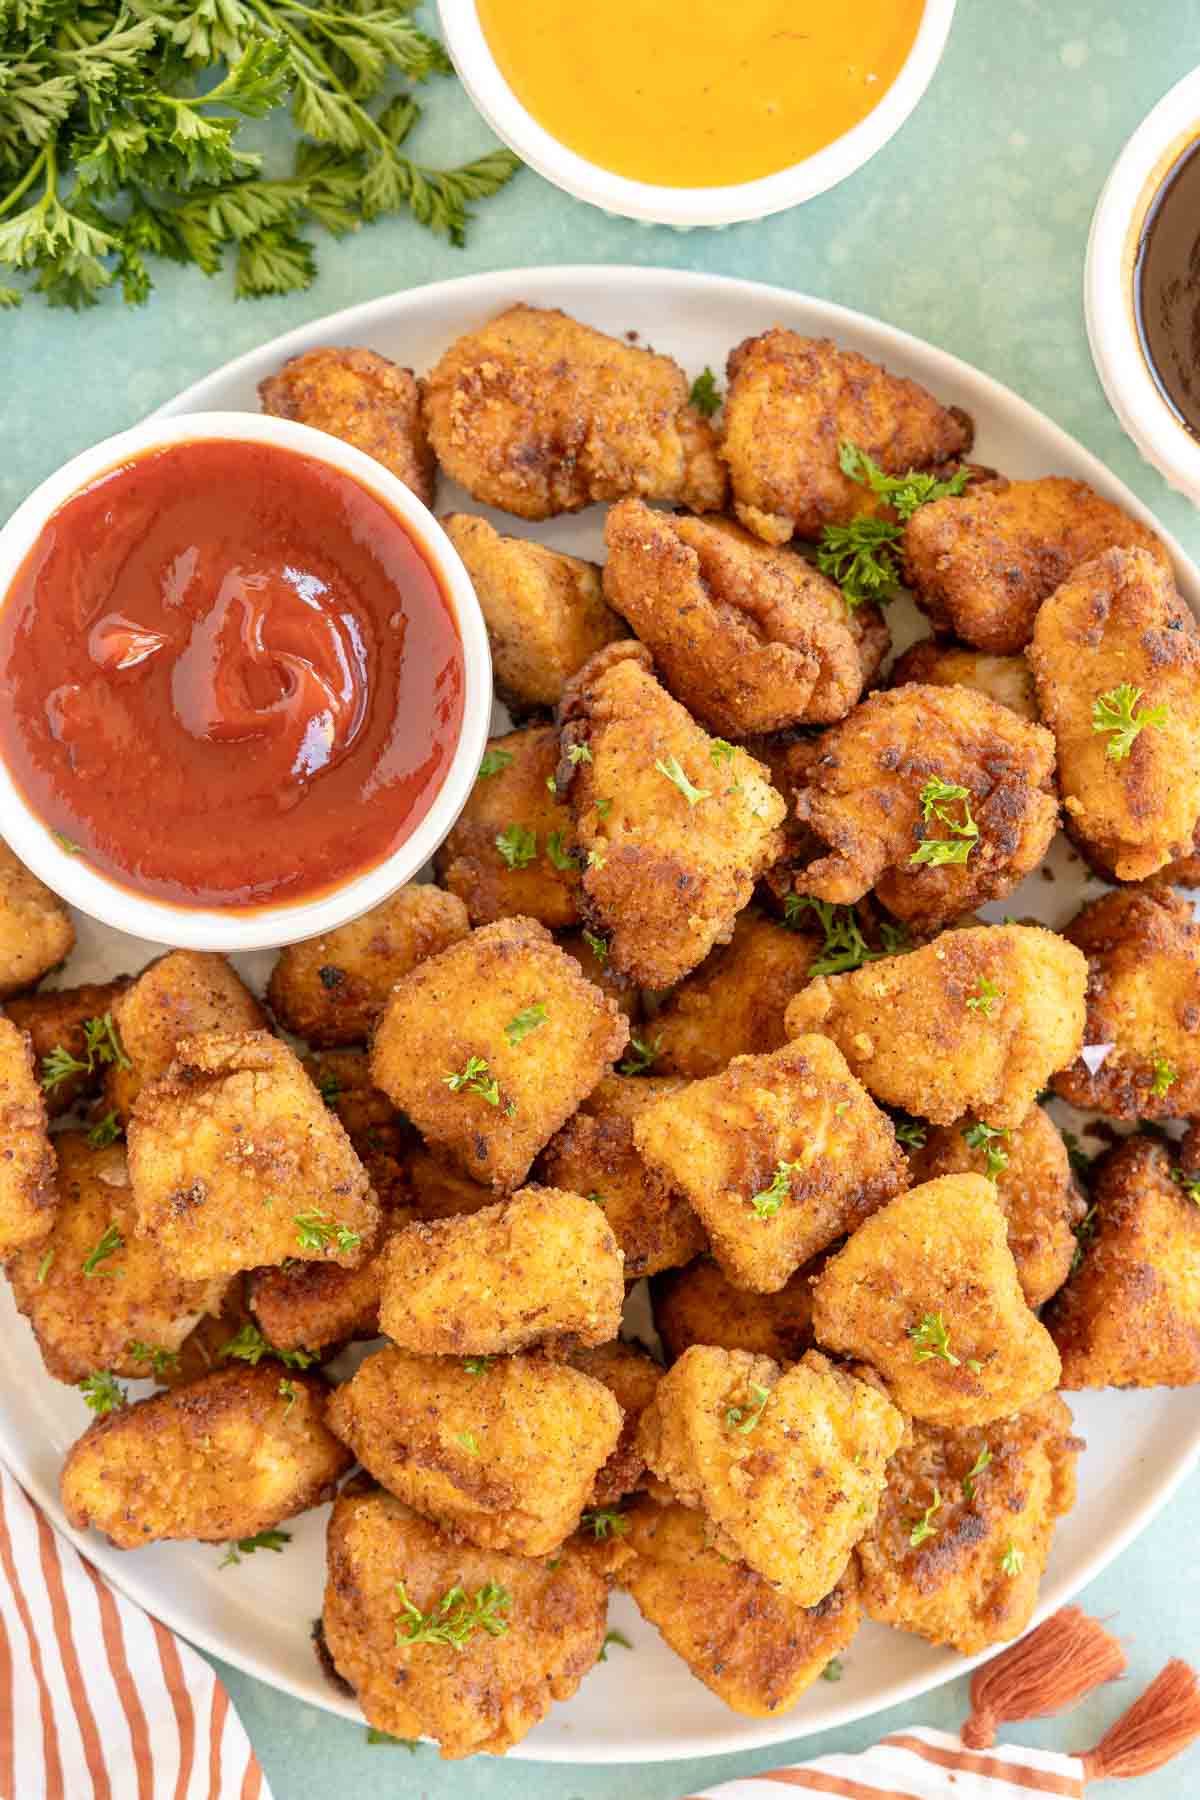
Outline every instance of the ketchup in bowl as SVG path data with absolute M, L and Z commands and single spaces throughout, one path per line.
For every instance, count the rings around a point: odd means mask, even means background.
M 98 871 L 155 899 L 183 905 L 243 908 L 309 900 L 374 867 L 405 841 L 429 811 L 450 768 L 462 725 L 465 659 L 453 608 L 420 541 L 381 499 L 326 462 L 269 444 L 200 438 L 150 452 L 114 468 L 69 499 L 47 521 L 0 608 L 0 665 L 7 704 L 0 713 L 0 753 L 29 806 Z

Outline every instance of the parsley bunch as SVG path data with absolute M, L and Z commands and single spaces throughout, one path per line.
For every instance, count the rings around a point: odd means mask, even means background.
M 413 0 L 66 0 L 0 0 L 0 264 L 31 274 L 33 289 L 53 305 L 88 306 L 116 284 L 129 304 L 144 302 L 152 288 L 148 259 L 159 257 L 218 273 L 226 245 L 236 251 L 235 291 L 240 298 L 307 288 L 315 274 L 315 248 L 301 228 L 314 222 L 339 236 L 382 214 L 408 210 L 418 222 L 462 244 L 472 202 L 497 192 L 520 165 L 510 151 L 497 150 L 455 170 L 434 170 L 412 161 L 402 149 L 421 112 L 408 92 L 393 92 L 395 76 L 417 83 L 452 71 L 443 46 L 412 23 Z M 258 155 L 238 146 L 244 121 L 274 113 L 289 101 L 298 137 L 290 175 L 267 177 Z M 20 304 L 21 290 L 0 285 L 0 307 Z

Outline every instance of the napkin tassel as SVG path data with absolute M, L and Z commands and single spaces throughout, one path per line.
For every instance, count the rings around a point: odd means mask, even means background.
M 975 1751 L 993 1746 L 999 1724 L 1058 1713 L 1098 1686 L 1123 1674 L 1127 1661 L 1119 1642 L 1099 1623 L 1072 1605 L 1059 1610 L 1033 1632 L 975 1672 L 970 1691 L 972 1711 L 961 1732 L 962 1743 Z M 1097 1748 L 1097 1755 L 1109 1744 L 1107 1736 Z
M 1090 1751 L 1080 1753 L 1085 1781 L 1133 1778 L 1154 1771 L 1172 1759 L 1200 1735 L 1200 1681 L 1187 1663 L 1177 1658 L 1170 1661 L 1151 1684 Z

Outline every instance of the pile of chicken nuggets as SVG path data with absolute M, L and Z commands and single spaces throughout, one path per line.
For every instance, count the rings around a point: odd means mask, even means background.
M 971 1655 L 1024 1630 L 1082 1449 L 1063 1390 L 1200 1382 L 1200 1004 L 1200 931 L 1182 887 L 1200 874 L 1200 636 L 1155 533 L 1076 480 L 1014 480 L 970 462 L 970 418 L 856 353 L 775 328 L 733 350 L 721 407 L 671 360 L 550 311 L 518 305 L 454 343 L 422 381 L 367 349 L 308 351 L 262 384 L 263 406 L 359 444 L 432 504 L 439 468 L 479 502 L 529 522 L 608 503 L 603 569 L 459 511 L 445 525 L 476 585 L 512 730 L 494 738 L 429 883 L 409 886 L 356 922 L 281 952 L 261 1000 L 220 957 L 180 949 L 108 985 L 38 987 L 73 948 L 68 912 L 9 852 L 0 858 L 0 1257 L 53 1379 L 78 1385 L 96 1416 L 65 1459 L 66 1515 L 129 1551 L 166 1538 L 279 1549 L 287 1520 L 332 1499 L 320 1653 L 379 1732 L 435 1739 L 447 1757 L 506 1750 L 575 1689 L 602 1656 L 614 1583 L 730 1708 L 759 1717 L 789 1709 L 870 1618 Z M 1061 827 L 1104 889 L 1059 934 L 1003 910 Z M 1052 1095 L 1100 1117 L 1105 1153 L 1089 1162 L 1045 1108 Z M 884 603 L 905 588 L 931 634 L 894 661 Z M 621 1337 L 629 1291 L 648 1279 L 655 1344 Z

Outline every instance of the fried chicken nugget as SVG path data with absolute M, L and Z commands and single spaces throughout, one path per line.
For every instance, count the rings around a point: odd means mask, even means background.
M 411 370 L 400 367 L 369 349 L 319 347 L 289 359 L 280 371 L 259 383 L 258 392 L 263 412 L 300 422 L 344 440 L 389 468 L 428 508 L 433 506 L 437 470 L 421 417 L 419 388 Z
M 1146 550 L 1113 549 L 1076 569 L 1041 607 L 1027 654 L 1036 680 L 1040 712 L 1056 739 L 1059 783 L 1067 825 L 1090 861 L 1124 881 L 1141 880 L 1191 851 L 1200 807 L 1200 630 L 1174 587 L 1170 570 Z
M 708 1233 L 717 1260 L 733 1283 L 760 1292 L 779 1292 L 803 1262 L 849 1231 L 907 1184 L 907 1167 L 891 1124 L 852 1075 L 841 1053 L 826 1037 L 799 1037 L 771 1055 L 735 1058 L 722 1074 L 692 1083 L 643 1111 L 634 1124 L 634 1140 L 644 1160 L 687 1196 Z
M 446 1157 L 423 1148 L 412 1150 L 406 1159 L 406 1174 L 418 1220 L 426 1222 L 478 1212 L 495 1204 L 496 1196 L 492 1189 L 470 1180 Z
M 813 1607 L 830 1592 L 844 1572 L 854 1544 L 869 1524 L 885 1483 L 885 1464 L 903 1434 L 903 1418 L 881 1392 L 811 1351 L 784 1373 L 768 1358 L 694 1345 L 667 1372 L 641 1422 L 638 1445 L 648 1467 L 666 1482 L 680 1503 L 699 1508 L 711 1525 L 713 1548 L 745 1562 L 796 1604 Z
M 0 840 L 0 1001 L 33 987 L 41 977 L 64 962 L 75 944 L 75 931 L 66 905 L 19 860 L 7 844 Z
M 811 1278 L 822 1266 L 819 1260 L 800 1268 L 782 1289 L 770 1294 L 754 1293 L 734 1285 L 711 1257 L 700 1257 L 683 1269 L 664 1272 L 653 1281 L 651 1289 L 655 1325 L 670 1361 L 678 1359 L 692 1344 L 713 1345 L 729 1350 L 744 1350 L 785 1365 L 796 1362 L 813 1345 Z
M 667 988 L 694 969 L 717 943 L 728 939 L 758 877 L 782 854 L 786 803 L 770 784 L 766 769 L 743 751 L 710 738 L 654 678 L 648 652 L 640 645 L 622 642 L 596 655 L 573 679 L 564 698 L 559 791 L 567 786 L 577 842 L 586 856 L 583 909 L 591 924 L 608 935 L 612 966 L 648 988 Z
M 1057 827 L 1058 809 L 1053 789 L 1054 743 L 1052 736 L 977 690 L 914 684 L 869 696 L 842 724 L 833 727 L 794 758 L 803 783 L 796 797 L 796 818 L 829 847 L 829 852 L 795 874 L 795 891 L 834 903 L 854 903 L 872 889 L 887 911 L 926 932 L 1009 892 L 1042 861 Z
M 1094 1166 L 1091 1187 L 1093 1210 L 1081 1235 L 1083 1261 L 1048 1309 L 1045 1319 L 1063 1360 L 1061 1385 L 1066 1389 L 1176 1387 L 1200 1384 L 1200 1179 L 1194 1127 L 1176 1163 L 1176 1146 L 1160 1144 L 1142 1135 L 1124 1140 Z
M 877 1099 L 944 1126 L 971 1114 L 999 1128 L 1019 1125 L 1054 1072 L 1069 1065 L 1083 1041 L 1087 964 L 1080 950 L 1042 927 L 1005 925 L 942 932 L 936 940 L 905 955 L 886 958 L 842 974 L 818 977 L 789 1003 L 785 1020 L 790 1034 L 820 1031 L 836 1042 L 853 1073 Z
M 743 342 L 729 354 L 721 455 L 729 468 L 737 517 L 748 530 L 769 543 L 784 544 L 793 534 L 817 540 L 825 527 L 877 509 L 868 490 L 845 475 L 839 463 L 840 445 L 850 441 L 893 476 L 941 464 L 970 450 L 974 430 L 962 410 L 943 407 L 919 384 L 893 374 L 858 353 L 778 327 Z
M 476 499 L 533 521 L 632 495 L 684 504 L 696 511 L 720 510 L 727 485 L 712 426 L 690 405 L 687 378 L 675 362 L 592 329 L 559 311 L 516 304 L 477 330 L 457 339 L 422 383 L 425 425 L 442 469 Z
M 603 938 L 587 929 L 561 934 L 558 939 L 560 947 L 578 963 L 586 979 L 612 999 L 633 1026 L 640 1022 L 644 1012 L 641 989 L 626 976 L 613 969 L 608 959 L 608 944 Z
M 1076 1490 L 1075 1463 L 1085 1443 L 1072 1434 L 1072 1414 L 1058 1395 L 1050 1394 L 986 1429 L 949 1430 L 911 1420 L 889 1466 L 887 1486 L 874 1521 L 857 1546 L 863 1608 L 869 1617 L 971 1656 L 1021 1635 L 1032 1617 L 1057 1520 L 1073 1508 Z
M 918 508 L 905 527 L 902 549 L 904 580 L 938 632 L 952 634 L 975 648 L 999 656 L 1021 651 L 1032 639 L 1039 606 L 1082 564 L 1115 547 L 1147 551 L 1170 579 L 1170 558 L 1155 533 L 1081 482 L 1058 476 L 968 488 L 963 496 L 936 500 Z
M 49 1237 L 20 1251 L 8 1269 L 17 1308 L 30 1320 L 47 1370 L 58 1381 L 77 1384 L 92 1372 L 104 1370 L 131 1378 L 146 1378 L 176 1358 L 184 1341 L 203 1316 L 220 1314 L 231 1281 L 225 1275 L 203 1280 L 181 1279 L 154 1240 L 138 1234 L 124 1148 L 117 1144 L 94 1149 L 83 1132 L 63 1132 L 54 1140 L 59 1162 L 57 1210 Z
M 546 930 L 531 918 L 513 918 L 476 930 L 467 939 L 423 963 L 395 985 L 375 1034 L 371 1060 L 375 1081 L 413 1121 L 431 1146 L 445 1148 L 467 1174 L 506 1192 L 520 1186 L 537 1154 L 621 1053 L 628 1039 L 628 1024 L 614 1003 L 584 979 L 576 962 L 557 947 Z
M 622 1411 L 608 1387 L 566 1364 L 525 1356 L 490 1359 L 421 1358 L 391 1347 L 369 1356 L 329 1400 L 328 1425 L 382 1486 L 441 1527 L 484 1549 L 496 1548 L 527 1556 L 550 1555 L 577 1528 L 597 1473 L 618 1444 Z
M 984 1424 L 1013 1412 L 1055 1388 L 1061 1369 L 1053 1341 L 1025 1303 L 1007 1240 L 1005 1219 L 989 1181 L 975 1174 L 944 1176 L 912 1189 L 870 1217 L 826 1264 L 813 1286 L 813 1330 L 820 1346 L 870 1362 L 882 1375 L 896 1404 L 916 1418 L 956 1428 Z
M 716 1074 L 735 1056 L 773 1052 L 788 1042 L 783 1018 L 789 1001 L 808 981 L 810 965 L 820 953 L 817 937 L 782 926 L 751 908 L 739 915 L 729 943 L 713 950 L 703 964 L 676 988 L 655 1015 L 649 1034 L 658 1044 L 654 1069 L 695 1079 Z
M 573 829 L 567 805 L 551 788 L 559 761 L 558 732 L 554 726 L 535 726 L 490 739 L 484 761 L 469 798 L 433 861 L 439 882 L 464 903 L 472 926 L 487 925 L 503 918 L 530 917 L 553 931 L 578 924 L 581 884 L 578 860 L 572 855 Z
M 930 1127 L 924 1145 L 909 1152 L 913 1184 L 918 1185 L 939 1177 L 969 1172 L 985 1174 L 995 1165 L 997 1149 L 1004 1160 L 993 1178 L 993 1195 L 1006 1217 L 1008 1243 L 1027 1304 L 1036 1311 L 1067 1279 L 1076 1250 L 1075 1229 L 1086 1213 L 1086 1205 L 1074 1180 L 1065 1142 L 1053 1121 L 1041 1107 L 1034 1104 L 1021 1123 L 1003 1132 L 999 1139 L 983 1136 L 975 1121 L 965 1120 L 952 1127 Z
M 914 643 L 896 661 L 891 670 L 889 686 L 896 688 L 909 684 L 944 687 L 963 686 L 985 694 L 1032 724 L 1038 720 L 1035 684 L 1027 660 L 1021 655 L 992 655 L 960 645 L 929 638 Z
M 30 1037 L 10 1020 L 0 1016 L 0 1130 L 4 1147 L 0 1162 L 0 1263 L 29 1246 L 42 1244 L 52 1230 L 58 1199 L 55 1150 L 48 1135 L 46 1103 L 35 1074 Z
M 462 900 L 427 882 L 409 884 L 363 915 L 319 937 L 284 946 L 270 976 L 267 997 L 273 1013 L 286 1029 L 319 1047 L 361 1043 L 369 1037 L 396 982 L 423 961 L 469 935 L 468 915 Z
M 205 1031 L 261 1031 L 267 1026 L 266 1014 L 229 963 L 217 954 L 176 949 L 155 960 L 112 1002 L 112 1016 L 125 1059 L 116 1058 L 105 1070 L 104 1103 L 127 1122 L 143 1084 L 164 1076 L 183 1040 Z
M 645 1496 L 624 1512 L 629 1527 L 622 1544 L 634 1554 L 618 1576 L 642 1613 L 702 1682 L 734 1711 L 750 1717 L 770 1717 L 787 1711 L 856 1634 L 860 1617 L 857 1573 L 851 1562 L 834 1588 L 811 1609 L 799 1605 L 741 1561 L 734 1561 L 711 1546 L 704 1515 L 679 1505 L 663 1506 Z
M 430 1737 L 438 1742 L 443 1758 L 502 1753 L 523 1738 L 555 1701 L 568 1699 L 597 1661 L 605 1637 L 609 1583 L 586 1548 L 572 1541 L 550 1563 L 465 1545 L 391 1496 L 355 1481 L 336 1500 L 328 1528 L 328 1571 L 323 1614 L 324 1641 L 337 1672 L 353 1689 L 369 1725 L 398 1738 Z
M 1054 1076 L 1054 1091 L 1075 1106 L 1123 1119 L 1192 1117 L 1200 1113 L 1200 927 L 1194 922 L 1192 903 L 1167 886 L 1157 884 L 1144 890 L 1111 892 L 1085 906 L 1065 930 L 1065 937 L 1088 958 L 1087 1016 L 1082 1055 Z
M 43 1091 L 48 1117 L 55 1118 L 71 1110 L 87 1095 L 99 1087 L 104 1067 L 94 1060 L 88 1068 L 85 1022 L 109 1014 L 117 997 L 130 985 L 130 977 L 124 976 L 108 983 L 40 991 L 8 999 L 3 1010 L 16 1026 L 29 1035 L 36 1069 L 44 1072 L 44 1059 L 59 1046 L 84 1067 L 70 1072 Z
M 354 1459 L 324 1425 L 325 1388 L 319 1379 L 265 1360 L 254 1366 L 227 1367 L 192 1383 L 116 1409 L 97 1419 L 68 1452 L 60 1480 L 66 1518 L 77 1531 L 93 1526 L 120 1549 L 134 1549 L 169 1538 L 214 1542 L 252 1537 L 326 1501 Z
M 843 718 L 860 698 L 863 667 L 840 590 L 797 553 L 771 549 L 730 523 L 653 511 L 640 501 L 628 499 L 608 512 L 604 595 L 651 651 L 667 689 L 709 730 L 732 737 Z
M 609 1509 L 638 1488 L 646 1469 L 636 1445 L 641 1416 L 653 1401 L 663 1372 L 647 1351 L 618 1339 L 608 1343 L 571 1353 L 569 1365 L 609 1388 L 623 1414 L 620 1434 L 615 1447 L 595 1476 L 589 1500 L 589 1508 Z M 603 1537 L 604 1525 L 594 1520 L 590 1526 L 597 1538 Z
M 412 1226 L 391 1239 L 384 1252 L 380 1322 L 382 1331 L 402 1348 L 423 1355 L 476 1356 L 505 1354 L 542 1344 L 561 1351 L 604 1343 L 618 1334 L 624 1295 L 621 1251 L 600 1207 L 573 1193 L 531 1186 L 480 1212 Z
M 656 1103 L 666 1085 L 682 1085 L 614 1075 L 605 1079 L 588 1099 L 587 1105 L 564 1125 L 541 1154 L 540 1177 L 550 1186 L 584 1194 L 601 1206 L 624 1257 L 624 1274 L 627 1282 L 689 1261 L 708 1245 L 706 1234 L 686 1195 L 643 1161 L 634 1142 L 634 1122 L 644 1110 Z
M 484 518 L 457 512 L 441 520 L 470 577 L 487 627 L 497 694 L 513 710 L 556 706 L 567 678 L 594 652 L 625 634 L 622 622 L 604 601 L 600 569 L 595 564 L 525 539 L 500 535 Z
M 373 1338 L 378 1335 L 383 1249 L 391 1237 L 420 1218 L 416 1206 L 395 1200 L 380 1209 L 381 1222 L 375 1245 L 360 1266 L 351 1269 L 334 1263 L 306 1261 L 254 1270 L 247 1279 L 247 1297 L 253 1315 L 271 1344 L 281 1350 L 326 1351 L 349 1342 Z
M 333 1261 L 353 1269 L 364 1261 L 379 1231 L 379 1208 L 348 1137 L 287 1046 L 265 1032 L 207 1032 L 184 1040 L 166 1075 L 142 1088 L 128 1129 L 129 1165 L 140 1231 L 150 1234 L 181 1277 L 198 1279 L 296 1259 Z

